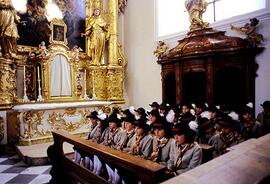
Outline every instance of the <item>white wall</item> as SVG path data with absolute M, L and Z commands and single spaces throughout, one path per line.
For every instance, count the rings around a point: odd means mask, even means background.
M 157 64 L 153 52 L 156 46 L 154 42 L 155 38 L 154 33 L 154 0 L 131 0 L 133 1 L 128 1 L 128 5 L 125 11 L 124 30 L 124 53 L 126 54 L 128 61 L 126 72 L 127 73 L 125 83 L 126 101 L 126 105 L 134 105 L 137 109 L 137 107 L 142 106 L 146 108 L 150 108 L 148 104 L 154 101 L 161 102 L 161 78 L 160 74 L 161 70 L 160 65 Z
M 126 105 L 133 105 L 137 107 L 142 105 L 148 108 L 148 104 L 154 100 L 161 101 L 161 78 L 160 74 L 161 70 L 159 65 L 156 63 L 156 59 L 152 53 L 156 46 L 155 40 L 154 29 L 155 20 L 154 13 L 154 0 L 135 0 L 133 1 L 128 1 L 128 5 L 125 13 L 124 28 L 124 49 L 128 59 L 127 76 L 125 84 L 126 96 Z M 245 18 L 240 20 L 239 17 L 229 20 L 224 24 L 218 24 L 214 25 L 215 29 L 227 31 L 226 34 L 230 36 L 237 36 L 244 37 L 244 36 L 230 30 L 230 24 L 232 23 L 236 26 L 241 26 L 248 22 L 250 18 L 256 17 L 260 20 L 260 24 L 257 30 L 260 33 L 264 35 L 265 39 L 264 45 L 265 49 L 261 54 L 257 56 L 256 60 L 259 65 L 258 71 L 257 72 L 258 76 L 256 79 L 256 91 L 255 106 L 257 114 L 261 109 L 260 104 L 266 100 L 270 100 L 270 20 L 270 14 L 269 14 L 258 17 L 258 14 L 252 14 Z M 168 43 L 170 47 L 174 47 L 177 43 L 177 41 L 183 37 L 183 36 L 176 36 L 164 41 Z

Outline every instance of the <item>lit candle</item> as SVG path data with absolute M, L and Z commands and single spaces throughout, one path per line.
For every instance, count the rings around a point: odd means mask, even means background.
M 38 80 L 40 80 L 39 67 L 38 65 L 37 67 L 37 72 Z
M 85 82 L 85 93 L 86 91 L 86 68 L 84 73 L 84 77 L 85 81 L 84 79 Z

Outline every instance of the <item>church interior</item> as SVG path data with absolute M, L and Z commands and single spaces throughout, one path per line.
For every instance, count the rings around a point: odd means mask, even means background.
M 153 184 L 158 183 L 171 184 L 198 183 L 263 184 L 270 183 L 270 84 L 268 80 L 270 76 L 270 0 L 182 0 L 138 0 L 134 1 L 122 0 L 0 0 L 0 178 L 0 183 L 39 184 L 43 183 L 58 184 L 94 184 L 98 183 L 125 184 Z

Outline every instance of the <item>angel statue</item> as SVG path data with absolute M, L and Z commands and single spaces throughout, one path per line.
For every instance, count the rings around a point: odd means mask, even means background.
M 12 5 L 11 1 L 9 0 L 2 0 L 0 3 L 0 41 L 2 56 L 5 58 L 17 58 L 17 40 L 19 37 L 17 26 L 17 24 L 20 20 L 20 18 Z
M 79 52 L 84 50 L 81 49 L 81 48 L 76 45 L 75 45 L 72 50 L 73 51 L 72 56 L 75 61 L 79 61 Z
M 45 42 L 46 41 L 43 41 L 39 44 L 38 51 L 39 52 L 38 57 L 43 58 L 49 55 L 49 53 L 46 47 Z
M 250 23 L 246 23 L 244 26 L 240 27 L 238 27 L 231 25 L 231 29 L 238 32 L 245 34 L 247 36 L 246 38 L 250 43 L 254 47 L 260 44 L 261 44 L 262 41 L 264 41 L 264 39 L 263 35 L 256 32 L 256 28 L 259 23 L 259 20 L 255 18 L 251 18 L 253 19 L 250 19 Z
M 206 11 L 207 5 L 208 5 L 206 0 L 186 0 L 185 3 L 185 5 L 189 15 L 189 19 L 191 23 L 190 28 L 191 31 L 197 29 L 201 29 L 205 28 L 209 26 L 209 23 L 203 21 L 202 17 L 204 12 Z
M 159 41 L 156 49 L 154 52 L 154 54 L 158 59 L 162 59 L 160 58 L 165 54 L 169 47 L 168 47 L 164 41 Z
M 105 44 L 108 39 L 108 29 L 109 25 L 108 22 L 103 14 L 101 16 L 100 11 L 98 8 L 94 9 L 93 16 L 92 16 L 85 21 L 87 21 L 86 36 L 89 36 L 89 40 L 90 42 L 88 45 L 88 50 L 92 59 L 94 65 L 104 65 L 105 63 L 104 55 L 105 51 Z

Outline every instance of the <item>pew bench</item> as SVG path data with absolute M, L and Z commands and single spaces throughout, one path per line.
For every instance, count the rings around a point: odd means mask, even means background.
M 107 164 L 112 165 L 120 171 L 124 171 L 125 174 L 130 174 L 143 184 L 152 184 L 161 182 L 166 171 L 166 167 L 157 163 L 135 156 L 129 154 L 121 151 L 115 150 L 105 146 L 88 140 L 84 140 L 75 135 L 72 135 L 66 132 L 62 131 L 56 131 L 52 133 L 54 141 L 54 144 L 48 148 L 47 152 L 49 157 L 52 164 L 52 168 L 50 172 L 52 176 L 50 183 L 58 184 L 63 183 L 67 184 L 80 183 L 88 184 L 92 183 L 96 184 L 109 183 L 105 178 L 95 174 L 90 170 L 75 162 L 72 159 L 65 156 L 63 150 L 63 143 L 66 142 L 73 145 L 78 149 L 83 151 L 88 154 L 97 155 L 101 160 Z

